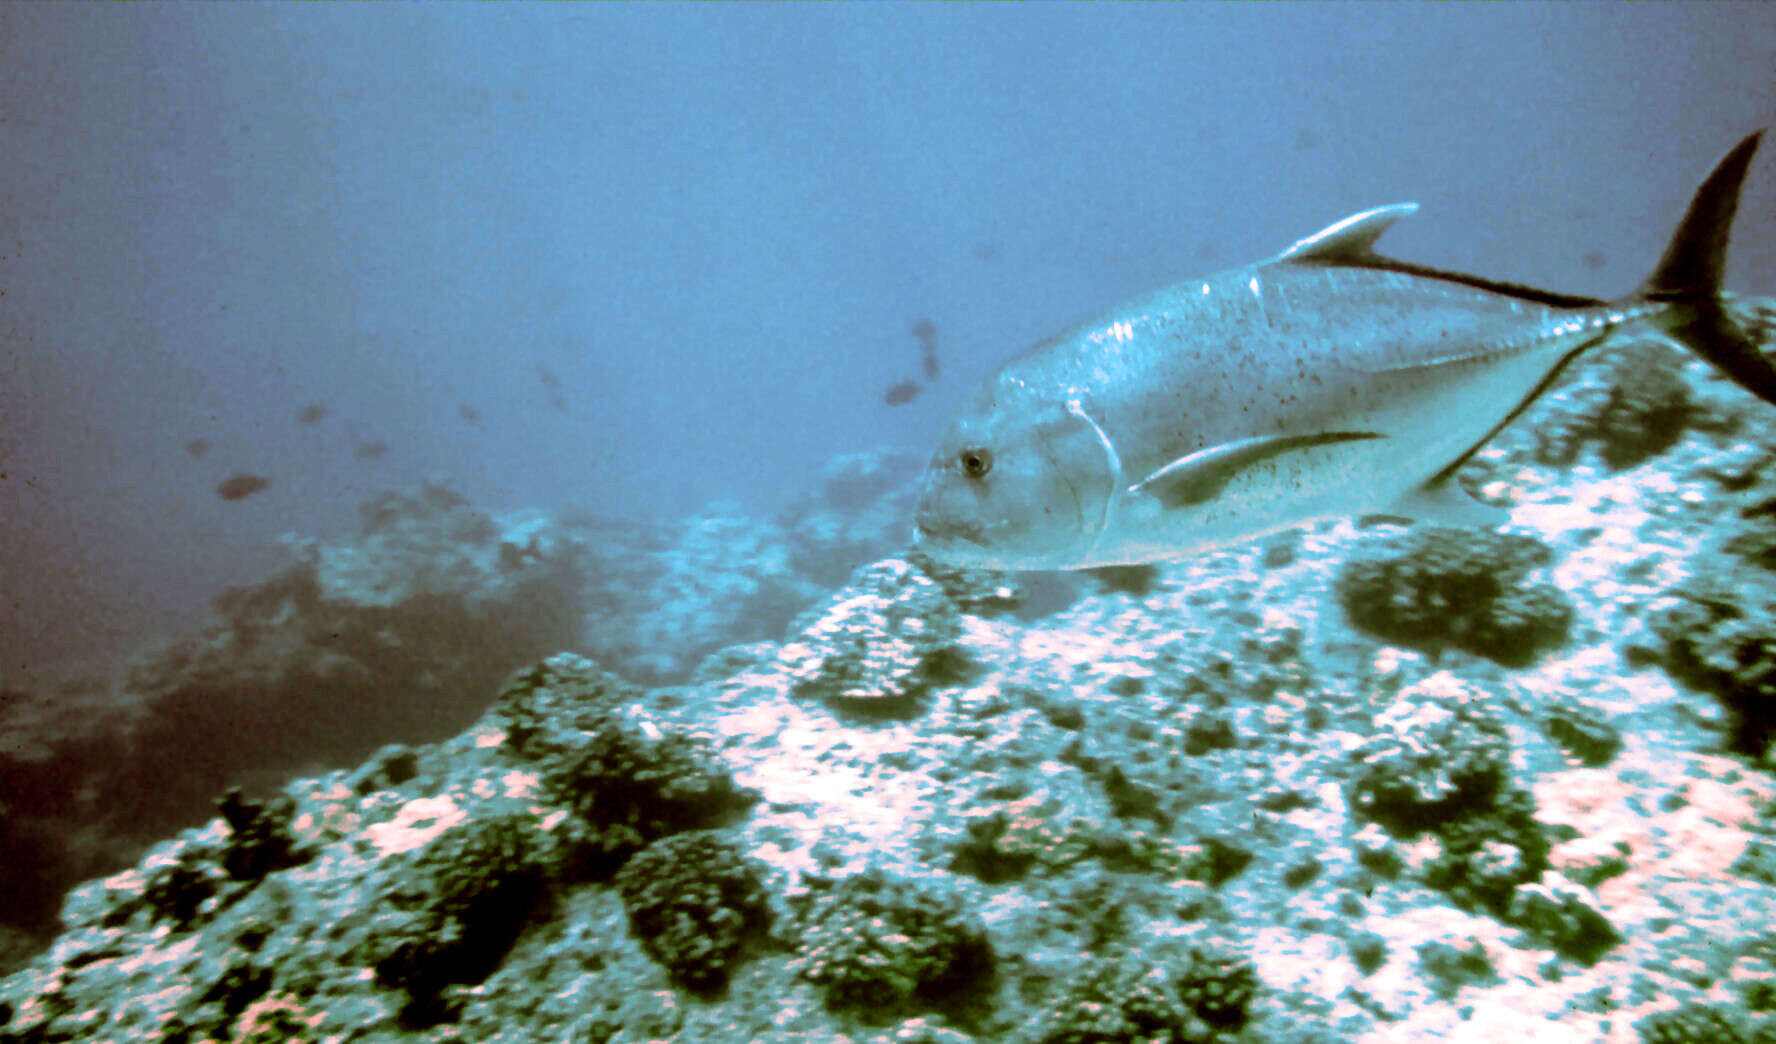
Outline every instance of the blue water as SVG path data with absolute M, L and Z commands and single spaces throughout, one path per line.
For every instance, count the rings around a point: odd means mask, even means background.
M 721 7 L 92 9 L 7 6 L 0 20 L 0 681 L 30 683 L 194 626 L 217 589 L 265 575 L 283 532 L 328 537 L 356 529 L 355 504 L 376 491 L 443 472 L 483 510 L 575 503 L 602 515 L 672 517 L 722 497 L 768 512 L 835 454 L 892 445 L 923 452 L 967 385 L 1012 352 L 1107 303 L 1168 280 L 1252 260 L 1363 206 L 1415 199 L 1425 208 L 1388 238 L 1400 256 L 1587 295 L 1618 293 L 1640 280 L 1705 167 L 1743 133 L 1776 120 L 1776 7 L 1196 8 Z M 1776 292 L 1776 181 L 1764 166 L 1747 187 L 1730 284 L 1746 292 Z M 267 488 L 230 502 L 215 487 L 236 472 L 269 477 Z M 932 321 L 940 378 L 925 383 L 920 318 Z M 909 379 L 919 391 L 897 406 L 883 396 Z

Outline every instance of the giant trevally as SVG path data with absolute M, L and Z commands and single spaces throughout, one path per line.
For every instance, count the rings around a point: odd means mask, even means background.
M 916 547 L 942 563 L 1002 569 L 1062 569 L 1139 564 L 1233 543 L 1309 521 L 1376 512 L 1456 524 L 1500 520 L 1502 513 L 1473 502 L 1451 479 L 1459 466 L 1537 398 L 1576 356 L 1632 329 L 1656 329 L 1698 353 L 1755 395 L 1776 404 L 1776 370 L 1729 316 L 1720 296 L 1729 229 L 1761 131 L 1742 140 L 1702 183 L 1652 275 L 1634 293 L 1612 301 L 1555 293 L 1404 262 L 1377 254 L 1375 240 L 1417 204 L 1387 205 L 1352 215 L 1257 264 L 1164 288 L 1121 305 L 1017 355 L 983 384 L 945 435 L 925 475 L 915 521 Z

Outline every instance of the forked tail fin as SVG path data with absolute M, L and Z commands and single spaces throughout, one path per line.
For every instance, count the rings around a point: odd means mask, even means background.
M 1776 368 L 1728 312 L 1721 295 L 1730 230 L 1736 212 L 1741 187 L 1764 131 L 1755 132 L 1744 139 L 1719 162 L 1696 192 L 1656 269 L 1630 299 L 1672 305 L 1671 313 L 1661 324 L 1667 333 L 1758 397 L 1776 405 Z

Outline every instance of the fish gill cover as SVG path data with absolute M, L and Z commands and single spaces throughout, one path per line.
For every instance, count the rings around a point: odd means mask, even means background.
M 958 573 L 892 551 L 917 468 L 890 458 L 847 458 L 795 508 L 769 521 L 731 512 L 655 532 L 545 516 L 486 517 L 437 484 L 370 502 L 356 544 L 298 544 L 294 570 L 222 601 L 226 624 L 161 659 L 146 716 L 74 729 L 14 711 L 13 734 L 42 740 L 40 760 L 5 755 L 9 856 L 63 836 L 45 765 L 56 759 L 105 805 L 117 798 L 89 759 L 145 741 L 187 750 L 244 691 L 266 721 L 340 718 L 358 744 L 380 731 L 364 707 L 414 702 L 413 676 L 476 680 L 453 738 L 386 745 L 363 762 L 222 800 L 220 817 L 185 829 L 69 892 L 48 946 L 0 981 L 0 1039 L 528 1039 L 547 1030 L 595 1040 L 1278 1041 L 1385 1039 L 1749 1040 L 1776 1030 L 1776 776 L 1758 648 L 1776 643 L 1765 587 L 1776 442 L 1758 404 L 1705 367 L 1630 345 L 1592 360 L 1463 470 L 1459 480 L 1512 515 L 1506 536 L 1339 521 L 1126 578 Z M 602 648 L 598 661 L 489 642 L 426 644 L 429 624 L 454 615 L 456 631 L 538 612 L 591 625 L 557 645 Z M 1600 420 L 1650 358 L 1687 403 L 1679 431 L 1646 432 L 1644 453 Z M 194 784 L 151 788 L 173 807 L 129 816 L 168 831 L 231 777 L 218 763 Z M 52 884 L 104 863 L 62 841 Z M 1739 299 L 1733 306 L 1768 339 L 1776 304 Z M 884 557 L 847 575 L 834 564 L 871 547 Z

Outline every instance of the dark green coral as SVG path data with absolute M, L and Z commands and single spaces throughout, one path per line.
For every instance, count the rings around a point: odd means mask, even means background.
M 1639 1021 L 1635 1026 L 1643 1044 L 1744 1044 L 1749 1039 L 1725 1013 L 1711 1006 L 1692 1002 L 1676 1008 L 1657 1012 Z
M 1192 947 L 1180 954 L 1092 958 L 1050 1006 L 1033 1038 L 1041 1044 L 1143 1044 L 1150 1041 L 1210 1041 L 1242 1031 L 1250 1017 L 1250 1009 L 1261 986 L 1253 962 L 1226 943 L 1218 941 Z
M 802 977 L 820 987 L 829 1008 L 853 1011 L 869 1019 L 885 1019 L 917 1008 L 938 1006 L 982 980 L 993 968 L 994 956 L 983 925 L 955 895 L 938 891 L 932 886 L 872 871 L 843 879 L 827 891 L 804 900 L 800 918 L 803 930 L 799 959 Z
M 1765 753 L 1776 738 L 1776 593 L 1768 582 L 1753 582 L 1750 576 L 1741 574 L 1730 587 L 1699 579 L 1671 592 L 1677 601 L 1648 619 L 1649 628 L 1663 641 L 1663 648 L 1654 653 L 1676 679 L 1715 696 L 1729 714 L 1728 745 L 1733 751 L 1757 757 Z
M 550 889 L 552 848 L 540 838 L 529 814 L 513 812 L 471 820 L 443 833 L 398 872 L 378 903 L 378 915 L 365 953 L 380 985 L 401 989 L 410 996 L 409 1021 L 428 1022 L 433 1000 L 448 984 L 480 982 L 495 970 Z
M 1553 557 L 1547 546 L 1530 537 L 1477 530 L 1432 528 L 1391 539 L 1345 564 L 1336 583 L 1337 596 L 1353 624 L 1388 641 L 1432 652 L 1454 647 L 1511 666 L 1527 665 L 1542 651 L 1565 642 L 1572 617 L 1571 605 L 1559 590 L 1530 576 Z
M 711 991 L 723 986 L 745 943 L 768 928 L 770 919 L 762 865 L 713 832 L 697 831 L 679 834 L 651 844 L 626 863 L 614 880 L 629 913 L 632 928 L 649 954 L 666 967 L 675 980 L 696 991 Z
M 714 826 L 756 800 L 756 793 L 739 787 L 706 744 L 680 733 L 664 733 L 613 714 L 598 714 L 585 724 L 590 730 L 578 746 L 546 761 L 544 772 L 544 791 L 575 815 L 568 832 L 577 838 L 578 875 L 597 878 L 614 871 L 628 858 L 650 842 L 679 831 Z

